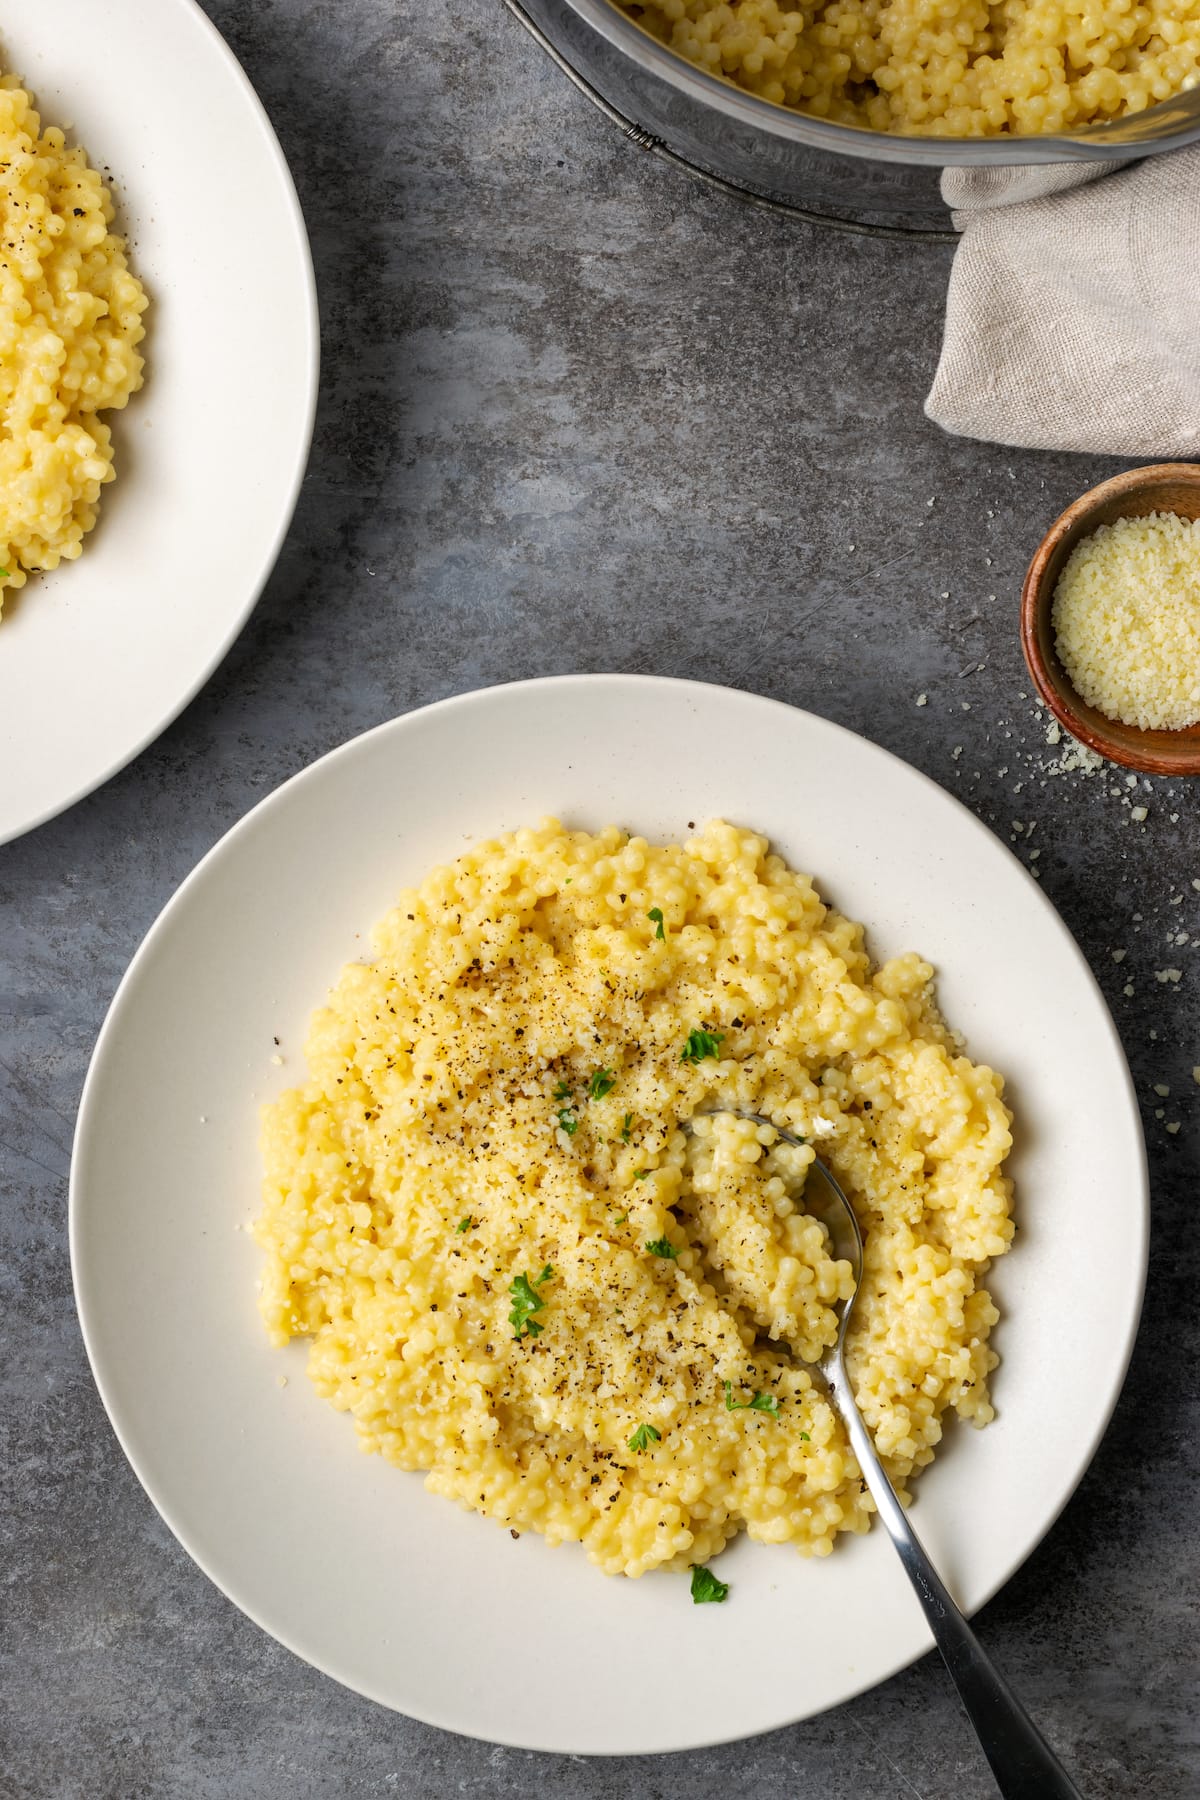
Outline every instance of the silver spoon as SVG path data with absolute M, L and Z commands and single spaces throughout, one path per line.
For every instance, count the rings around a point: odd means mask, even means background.
M 1009 1686 L 980 1645 L 918 1539 L 878 1457 L 847 1374 L 843 1350 L 862 1278 L 863 1246 L 856 1215 L 832 1172 L 818 1159 L 811 1165 L 823 1178 L 829 1202 L 825 1208 L 814 1207 L 807 1191 L 804 1205 L 826 1225 L 835 1256 L 851 1264 L 855 1287 L 841 1314 L 837 1339 L 817 1365 L 845 1427 L 855 1456 L 888 1533 L 920 1601 L 928 1623 L 1005 1800 L 1081 1800 L 1081 1795 Z M 798 1148 L 804 1141 L 756 1113 L 723 1108 L 718 1111 L 770 1128 L 781 1141 Z

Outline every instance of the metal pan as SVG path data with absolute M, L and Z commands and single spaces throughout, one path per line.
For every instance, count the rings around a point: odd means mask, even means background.
M 1084 161 L 1123 163 L 1200 140 L 1200 86 L 1145 111 L 1069 135 L 954 139 L 906 137 L 832 123 L 764 100 L 703 71 L 662 45 L 610 0 L 506 0 L 582 90 L 644 148 L 687 164 L 694 172 L 761 203 L 834 225 L 890 235 L 940 239 L 954 236 L 937 184 L 946 165 L 1002 166 Z

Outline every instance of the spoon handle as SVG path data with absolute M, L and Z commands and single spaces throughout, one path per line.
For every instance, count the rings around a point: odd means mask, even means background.
M 997 1668 L 988 1657 L 941 1580 L 911 1526 L 877 1455 L 840 1358 L 828 1375 L 857 1460 L 885 1526 L 922 1605 L 928 1623 L 1005 1800 L 1082 1800 L 1075 1786 Z

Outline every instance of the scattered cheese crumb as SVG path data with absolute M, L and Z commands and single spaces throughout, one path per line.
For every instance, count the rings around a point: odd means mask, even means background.
M 1181 979 L 1182 971 L 1171 966 L 1155 972 L 1155 979 L 1161 983 L 1178 983 Z
M 1104 759 L 1095 751 L 1073 739 L 1069 738 L 1067 749 L 1056 763 L 1051 765 L 1049 773 L 1072 773 L 1078 771 L 1088 775 L 1093 775 L 1104 768 Z
M 1127 954 L 1127 950 L 1123 949 L 1115 949 L 1111 951 L 1112 960 L 1119 964 L 1124 959 Z
M 928 695 L 923 692 L 917 696 L 915 703 L 917 707 L 923 707 L 927 705 Z
M 1198 1085 L 1200 1085 L 1200 1065 L 1193 1066 L 1192 1073 L 1193 1080 Z
M 283 1058 L 279 1053 L 274 1053 L 270 1059 L 272 1065 L 282 1067 L 284 1060 Z
M 1148 809 L 1144 806 L 1139 805 L 1131 809 L 1131 817 L 1134 821 L 1143 822 L 1148 818 Z
M 1155 1084 L 1154 1089 L 1155 1094 L 1161 1098 L 1169 1097 L 1170 1093 L 1170 1089 L 1168 1085 L 1164 1084 Z
M 1178 1133 L 1180 1129 L 1180 1123 L 1176 1121 L 1166 1123 L 1166 1128 L 1167 1132 L 1173 1135 Z

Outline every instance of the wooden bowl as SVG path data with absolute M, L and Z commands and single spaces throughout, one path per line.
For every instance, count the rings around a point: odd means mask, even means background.
M 1051 618 L 1052 599 L 1061 572 L 1076 543 L 1102 525 L 1155 512 L 1173 512 L 1193 521 L 1200 517 L 1200 464 L 1166 463 L 1130 470 L 1086 492 L 1058 518 L 1039 545 L 1025 577 L 1021 600 L 1021 635 L 1025 659 L 1036 689 L 1060 723 L 1079 741 L 1111 761 L 1148 773 L 1166 775 L 1200 775 L 1200 724 L 1177 730 L 1143 729 L 1110 719 L 1084 701 L 1070 683 L 1057 655 Z

